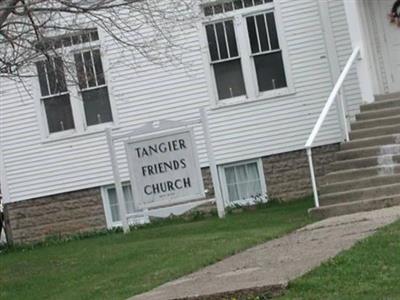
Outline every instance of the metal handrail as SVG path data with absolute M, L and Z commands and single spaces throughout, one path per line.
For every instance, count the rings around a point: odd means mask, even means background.
M 343 123 L 343 128 L 346 142 L 349 140 L 349 127 L 347 122 L 346 113 L 346 109 L 344 103 L 343 95 L 341 92 L 344 83 L 353 65 L 360 54 L 361 49 L 358 45 L 353 51 L 347 62 L 334 87 L 313 129 L 305 145 L 309 162 L 312 183 L 314 196 L 315 206 L 319 208 L 319 199 L 312 156 L 312 147 L 317 136 L 333 104 L 339 95 L 340 101 L 340 109 L 341 119 Z

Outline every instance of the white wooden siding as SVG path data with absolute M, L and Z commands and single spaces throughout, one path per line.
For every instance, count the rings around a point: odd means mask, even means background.
M 218 163 L 225 163 L 261 157 L 273 154 L 302 149 L 323 107 L 332 87 L 332 82 L 320 20 L 317 0 L 280 0 L 282 17 L 276 20 L 282 23 L 287 44 L 295 92 L 288 96 L 219 108 L 209 111 L 212 140 Z M 36 115 L 34 102 L 39 100 L 29 95 L 19 84 L 1 79 L 0 135 L 4 164 L 11 201 L 16 201 L 103 185 L 112 184 L 112 175 L 104 132 L 86 134 L 56 141 L 45 142 L 41 140 L 38 116 Z M 132 58 L 109 38 L 102 41 L 102 51 L 110 67 L 107 71 L 110 91 L 116 104 L 119 123 L 116 133 L 124 133 L 132 130 L 144 122 L 162 118 L 184 120 L 197 118 L 198 107 L 210 106 L 210 102 L 204 66 L 201 57 L 201 51 L 208 51 L 199 41 L 198 29 L 189 29 L 177 41 L 191 51 L 175 50 L 181 54 L 181 64 L 169 64 L 163 67 L 150 63 L 137 56 L 135 62 L 129 63 Z M 338 55 L 342 64 L 351 52 L 350 40 L 346 28 L 345 15 L 340 1 L 330 1 Z M 336 113 L 333 108 L 318 138 L 317 145 L 328 144 L 340 141 L 340 132 Z M 350 108 L 356 112 L 359 99 L 356 76 L 352 74 L 351 82 L 345 86 Z M 195 129 L 202 167 L 208 165 L 201 131 L 199 127 Z M 121 166 L 126 164 L 122 145 L 118 144 L 117 154 Z M 121 171 L 123 180 L 128 180 L 128 170 L 124 166 Z M 31 87 L 31 80 L 26 80 L 27 87 Z
M 336 49 L 340 65 L 341 70 L 343 69 L 352 52 L 352 47 L 350 37 L 343 0 L 330 0 L 328 3 L 332 26 L 334 40 L 336 45 Z M 353 66 L 344 85 L 344 92 L 346 99 L 349 114 L 352 117 L 359 112 L 360 106 L 362 99 L 356 68 Z

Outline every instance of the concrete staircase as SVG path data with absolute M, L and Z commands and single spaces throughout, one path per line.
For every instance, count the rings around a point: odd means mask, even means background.
M 319 186 L 320 200 L 320 207 L 311 209 L 310 214 L 314 217 L 320 219 L 363 211 L 373 210 L 396 205 L 400 205 L 400 93 L 376 97 L 377 101 L 371 104 L 361 105 L 361 111 L 356 117 L 356 121 L 351 124 L 351 141 L 341 145 L 341 149 L 336 155 L 336 161 L 331 164 L 331 171 L 321 181 Z

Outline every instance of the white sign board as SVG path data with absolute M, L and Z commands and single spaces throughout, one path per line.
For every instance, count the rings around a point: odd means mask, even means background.
M 169 205 L 201 199 L 205 197 L 203 184 L 199 162 L 193 136 L 193 131 L 189 128 L 181 129 L 160 133 L 151 134 L 143 137 L 132 138 L 125 142 L 125 146 L 127 155 L 134 200 L 138 208 L 151 208 Z

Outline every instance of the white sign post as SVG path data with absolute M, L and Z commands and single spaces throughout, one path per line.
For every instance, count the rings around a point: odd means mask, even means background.
M 194 121 L 186 122 L 162 120 L 157 125 L 153 122 L 148 123 L 131 133 L 113 137 L 110 129 L 106 130 L 107 141 L 111 160 L 120 216 L 124 232 L 129 231 L 124 197 L 115 150 L 114 141 L 121 139 L 126 139 L 124 143 L 127 156 L 135 209 L 152 209 L 171 206 L 200 200 L 205 198 L 204 188 L 193 130 L 190 126 L 201 123 L 203 127 L 204 136 L 210 168 L 218 214 L 221 219 L 225 216 L 224 205 L 210 136 L 206 111 L 203 107 L 200 111 L 200 118 Z

